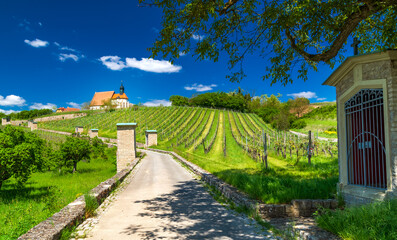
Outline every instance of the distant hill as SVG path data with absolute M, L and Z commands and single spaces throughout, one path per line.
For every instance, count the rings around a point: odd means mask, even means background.
M 332 102 L 328 103 L 321 103 L 320 106 L 317 102 L 316 104 L 311 104 L 310 107 L 311 110 L 304 114 L 302 118 L 319 119 L 335 119 L 336 121 L 336 115 L 337 111 L 336 107 L 336 103 Z

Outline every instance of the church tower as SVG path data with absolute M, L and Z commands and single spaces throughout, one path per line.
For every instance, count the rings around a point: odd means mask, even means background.
M 122 80 L 121 82 L 120 91 L 120 95 L 123 95 L 124 93 L 124 88 Z

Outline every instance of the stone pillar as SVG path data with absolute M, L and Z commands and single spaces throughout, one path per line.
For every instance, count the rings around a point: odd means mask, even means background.
M 98 137 L 98 129 L 90 129 L 88 133 L 89 137 L 92 138 Z
M 75 131 L 75 133 L 82 134 L 84 129 L 83 126 L 76 126 Z
M 145 147 L 149 147 L 155 145 L 156 147 L 157 143 L 157 131 L 155 130 L 146 130 L 145 133 L 146 139 L 145 143 Z
M 6 125 L 10 124 L 10 120 L 7 118 L 2 118 L 2 125 Z
M 117 126 L 117 172 L 119 172 L 127 167 L 136 157 L 136 139 L 135 130 L 138 124 L 134 123 L 118 123 Z
M 36 130 L 38 129 L 38 125 L 37 122 L 30 122 L 30 125 L 31 131 Z

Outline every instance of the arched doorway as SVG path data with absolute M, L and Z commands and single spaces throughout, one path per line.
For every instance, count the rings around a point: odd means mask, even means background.
M 387 185 L 386 174 L 386 160 L 385 141 L 383 95 L 383 89 L 362 89 L 345 103 L 346 125 L 347 155 L 348 179 L 348 183 L 350 184 L 376 188 L 386 189 Z

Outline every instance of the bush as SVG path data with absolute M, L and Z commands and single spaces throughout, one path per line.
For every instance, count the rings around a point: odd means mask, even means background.
M 294 129 L 302 129 L 306 127 L 307 125 L 306 121 L 303 119 L 299 119 L 295 121 L 291 124 L 291 128 Z
M 30 132 L 25 132 L 18 128 L 8 125 L 0 130 L 0 189 L 4 180 L 14 177 L 17 180 L 19 184 L 25 183 L 29 178 L 32 172 L 42 169 L 42 152 L 44 144 L 44 140 L 41 139 L 36 135 Z

